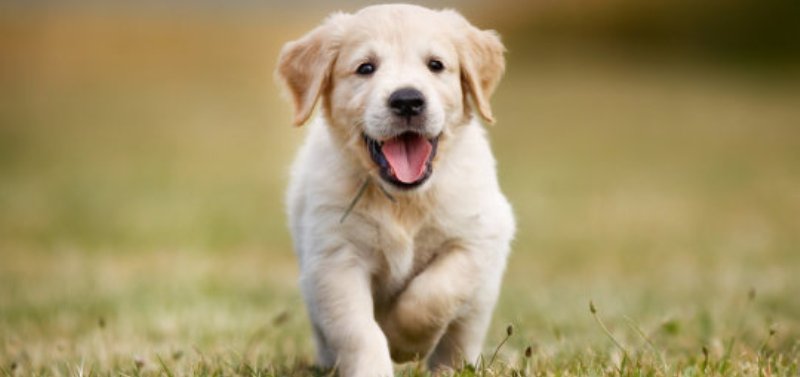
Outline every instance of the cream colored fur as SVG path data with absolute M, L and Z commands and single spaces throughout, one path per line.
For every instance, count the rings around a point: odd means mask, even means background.
M 321 114 L 310 122 L 307 138 L 294 164 L 287 198 L 290 226 L 301 271 L 301 287 L 311 320 L 320 366 L 338 368 L 341 376 L 392 376 L 392 360 L 399 362 L 425 358 L 432 369 L 456 367 L 477 361 L 497 298 L 515 225 L 511 207 L 497 185 L 495 162 L 483 128 L 472 112 L 493 123 L 489 99 L 504 70 L 503 47 L 495 33 L 476 29 L 454 11 L 434 11 L 411 5 L 370 6 L 354 14 L 335 14 L 301 39 L 287 44 L 280 55 L 277 76 L 285 83 L 294 104 L 296 125 L 307 122 L 317 102 L 321 103 Z M 427 102 L 424 135 L 439 136 L 439 150 L 432 163 L 433 173 L 423 185 L 410 190 L 399 189 L 382 180 L 367 150 L 362 134 L 380 140 L 392 134 L 391 112 L 387 108 L 387 97 L 401 87 L 414 87 L 424 94 Z M 353 72 L 365 61 L 375 62 L 376 72 L 368 78 Z M 366 191 L 343 222 L 341 217 L 366 179 Z M 444 62 L 444 72 L 432 72 L 426 65 L 432 57 Z

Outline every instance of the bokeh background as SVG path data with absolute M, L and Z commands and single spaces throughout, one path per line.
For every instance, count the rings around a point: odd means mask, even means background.
M 26 1 L 0 3 L 0 369 L 13 373 L 73 374 L 79 368 L 157 370 L 165 365 L 188 372 L 212 359 L 232 365 L 244 361 L 255 367 L 308 362 L 312 356 L 310 333 L 296 282 L 297 274 L 282 203 L 289 164 L 306 130 L 290 127 L 290 109 L 272 75 L 281 44 L 299 37 L 334 10 L 354 11 L 369 2 L 351 1 Z M 800 2 L 773 0 L 688 1 L 581 0 L 524 2 L 500 1 L 423 2 L 430 7 L 456 7 L 477 26 L 499 30 L 508 49 L 508 72 L 492 101 L 499 122 L 489 130 L 502 184 L 518 215 L 519 231 L 487 346 L 488 354 L 512 323 L 517 331 L 500 355 L 513 362 L 525 345 L 533 345 L 535 359 L 543 369 L 603 358 L 614 361 L 616 350 L 588 312 L 591 299 L 614 335 L 631 350 L 647 351 L 635 328 L 641 329 L 674 368 L 702 357 L 703 346 L 713 359 L 771 351 L 797 363 L 800 304 Z

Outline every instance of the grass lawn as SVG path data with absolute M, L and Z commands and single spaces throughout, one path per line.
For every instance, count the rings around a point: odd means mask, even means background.
M 0 48 L 6 58 L 0 80 L 0 375 L 91 376 L 122 375 L 328 375 L 311 367 L 313 351 L 283 210 L 283 193 L 292 156 L 305 131 L 290 127 L 289 104 L 281 99 L 270 75 L 280 44 L 317 22 L 197 20 L 174 24 L 132 17 L 113 20 L 90 15 L 3 18 Z M 510 44 L 509 71 L 493 101 L 498 124 L 489 129 L 503 186 L 518 215 L 519 231 L 481 364 L 456 375 L 798 376 L 800 364 L 800 78 L 758 73 L 711 64 L 641 61 L 599 52 L 527 50 L 529 46 Z M 398 376 L 426 375 L 416 364 L 398 368 Z M 510 324 L 514 332 L 498 351 Z

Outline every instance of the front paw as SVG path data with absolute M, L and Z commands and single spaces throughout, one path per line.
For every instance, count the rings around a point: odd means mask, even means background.
M 369 355 L 365 355 L 366 357 L 356 364 L 351 366 L 351 368 L 340 366 L 339 371 L 339 375 L 343 377 L 391 377 L 394 375 L 391 361 L 388 357 L 370 357 Z
M 388 345 L 386 340 L 383 335 L 376 326 L 372 336 L 364 342 L 359 342 L 358 346 L 353 345 L 342 347 L 338 350 L 339 355 L 337 368 L 341 377 L 393 377 L 393 367 Z
M 360 356 L 358 361 L 348 366 L 340 365 L 339 370 L 339 375 L 343 377 L 393 377 L 393 369 L 392 362 L 388 355 L 375 353 L 369 353 L 365 352 Z M 383 351 L 385 354 L 386 350 Z

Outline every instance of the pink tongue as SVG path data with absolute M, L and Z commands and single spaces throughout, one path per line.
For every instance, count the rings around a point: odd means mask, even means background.
M 424 175 L 426 168 L 426 163 L 432 151 L 432 146 L 430 142 L 422 136 L 412 133 L 408 133 L 384 142 L 382 146 L 382 151 L 394 172 L 397 179 L 405 183 L 412 183 L 418 180 Z

